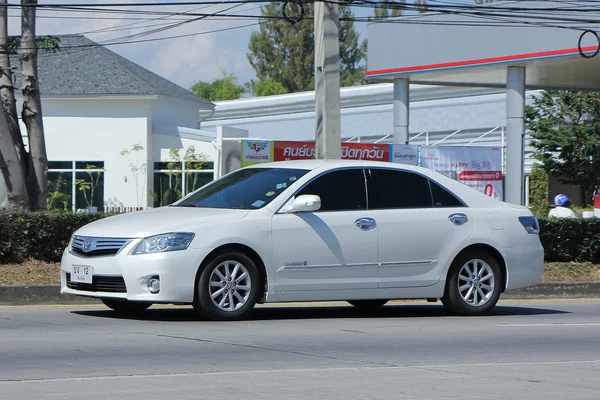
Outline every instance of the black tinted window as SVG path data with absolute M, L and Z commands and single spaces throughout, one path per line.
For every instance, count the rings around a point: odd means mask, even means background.
M 296 196 L 308 194 L 320 196 L 322 205 L 320 211 L 362 210 L 366 208 L 366 195 L 364 174 L 362 169 L 349 169 L 330 172 L 317 178 L 300 191 Z
M 462 202 L 452 194 L 442 187 L 433 181 L 430 181 L 431 189 L 435 207 L 462 207 L 464 206 Z
M 377 209 L 412 208 L 432 208 L 432 199 L 428 179 L 420 175 L 404 171 L 380 169 L 370 169 L 369 199 L 369 208 Z
M 306 174 L 308 170 L 276 168 L 247 168 L 236 171 L 205 186 L 179 202 L 176 206 L 215 208 L 227 208 L 258 209 L 269 203 L 288 187 L 294 184 L 296 180 Z

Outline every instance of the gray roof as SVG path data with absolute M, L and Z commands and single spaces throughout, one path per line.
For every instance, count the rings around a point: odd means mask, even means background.
M 60 35 L 59 50 L 53 52 L 41 50 L 38 55 L 38 69 L 41 95 L 162 95 L 200 103 L 206 108 L 214 109 L 214 104 L 202 98 L 166 79 L 142 67 L 99 44 L 81 35 Z M 11 59 L 11 65 L 20 69 L 18 57 L 13 55 Z M 16 73 L 17 79 L 17 92 L 20 88 L 20 76 Z

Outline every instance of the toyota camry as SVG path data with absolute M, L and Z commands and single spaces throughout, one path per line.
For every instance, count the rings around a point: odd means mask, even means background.
M 346 301 L 360 309 L 377 309 L 393 299 L 438 299 L 452 312 L 463 315 L 489 314 L 503 292 L 536 284 L 542 275 L 543 249 L 540 243 L 538 223 L 527 208 L 498 201 L 429 169 L 382 162 L 306 160 L 260 164 L 234 171 L 208 184 L 169 206 L 104 218 L 81 228 L 74 233 L 62 256 L 61 269 L 61 293 L 99 298 L 107 306 L 119 312 L 142 312 L 154 303 L 191 304 L 202 317 L 214 320 L 234 320 L 246 317 L 257 303 L 315 301 Z

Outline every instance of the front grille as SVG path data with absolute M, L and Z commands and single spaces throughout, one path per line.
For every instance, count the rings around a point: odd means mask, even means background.
M 119 238 L 85 237 L 87 236 L 73 236 L 71 243 L 71 251 L 77 254 L 85 257 L 106 256 L 116 255 L 131 242 L 131 239 Z
M 71 273 L 66 274 L 67 287 L 71 289 L 84 291 L 95 292 L 118 293 L 127 293 L 125 282 L 122 276 L 93 276 L 91 284 L 76 282 L 71 282 Z

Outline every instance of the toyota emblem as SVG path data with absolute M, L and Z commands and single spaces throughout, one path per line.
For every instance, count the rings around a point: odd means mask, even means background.
M 86 239 L 83 244 L 82 249 L 85 252 L 89 252 L 92 246 L 92 244 L 91 240 L 87 239 Z

